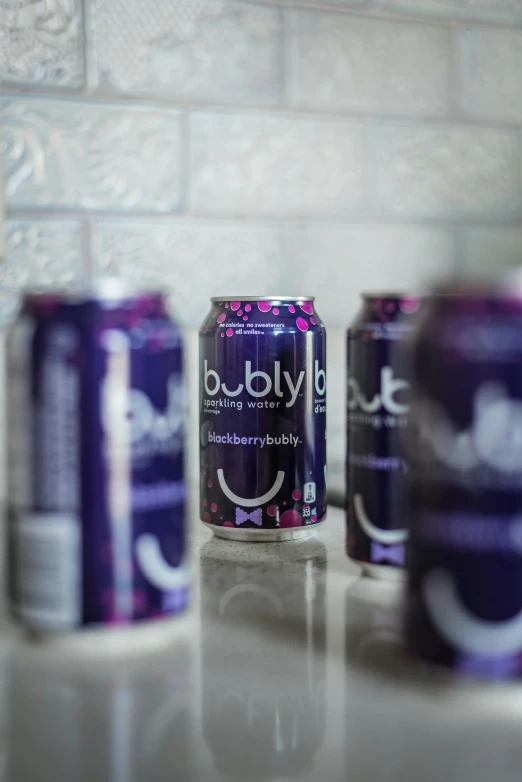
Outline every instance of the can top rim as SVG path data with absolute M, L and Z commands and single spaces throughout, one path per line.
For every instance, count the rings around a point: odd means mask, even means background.
M 100 278 L 86 283 L 63 288 L 49 286 L 33 287 L 27 287 L 23 289 L 23 294 L 32 298 L 45 298 L 51 296 L 56 296 L 65 301 L 79 301 L 91 298 L 99 300 L 111 300 L 135 297 L 137 296 L 164 297 L 164 292 L 156 288 L 146 288 L 142 289 L 120 278 Z
M 315 301 L 315 296 L 289 296 L 285 295 L 261 296 L 254 296 L 250 295 L 246 296 L 241 296 L 215 296 L 211 297 L 211 302 L 216 303 L 221 302 L 244 301 L 277 301 L 288 302 L 311 301 Z
M 418 293 L 409 292 L 385 291 L 379 291 L 375 292 L 361 292 L 361 298 L 366 301 L 376 299 L 408 299 L 412 298 L 415 299 L 424 298 L 425 296 Z

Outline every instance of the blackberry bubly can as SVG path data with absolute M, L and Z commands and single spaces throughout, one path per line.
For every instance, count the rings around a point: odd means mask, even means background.
M 347 554 L 360 563 L 367 574 L 382 578 L 401 577 L 404 564 L 404 546 L 407 536 L 404 501 L 405 483 L 408 467 L 404 446 L 404 436 L 408 418 L 409 396 L 404 343 L 413 330 L 421 300 L 387 294 L 364 296 L 363 307 L 347 334 Z
M 410 533 L 407 635 L 409 648 L 422 658 L 453 667 L 458 671 L 498 678 L 522 674 L 522 296 L 519 291 L 511 293 L 458 289 L 451 294 L 432 298 L 413 351 L 411 426 Z
M 181 338 L 177 328 L 168 317 L 162 295 L 153 293 L 132 294 L 116 281 L 104 281 L 87 292 L 27 294 L 19 318 L 10 335 L 8 358 L 10 597 L 13 614 L 26 625 L 43 630 L 68 630 L 87 625 L 124 625 L 178 613 L 187 603 L 188 586 L 184 523 L 183 438 L 184 415 Z
M 211 310 L 200 331 L 200 354 L 201 518 L 219 536 L 242 540 L 284 540 L 308 536 L 312 528 L 324 520 L 326 511 L 326 332 L 310 297 L 213 298 Z

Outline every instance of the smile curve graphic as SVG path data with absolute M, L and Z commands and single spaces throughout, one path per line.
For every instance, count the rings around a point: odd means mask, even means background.
M 374 525 L 367 516 L 364 506 L 363 498 L 361 494 L 354 494 L 354 504 L 355 514 L 360 525 L 369 538 L 383 545 L 395 545 L 406 542 L 408 536 L 408 530 L 404 529 L 388 530 L 383 530 Z
M 143 534 L 136 540 L 135 547 L 137 560 L 143 574 L 152 585 L 161 590 L 170 590 L 182 588 L 188 585 L 189 578 L 188 567 L 184 560 L 178 567 L 173 567 L 165 560 L 158 539 L 152 534 Z
M 270 603 L 277 613 L 278 617 L 283 618 L 285 614 L 284 606 L 278 596 L 268 589 L 259 585 L 249 584 L 240 584 L 233 587 L 224 594 L 221 599 L 219 605 L 219 616 L 224 616 L 230 602 L 238 595 L 242 595 L 247 593 L 254 594 L 262 597 Z
M 278 471 L 276 479 L 271 489 L 261 496 L 254 498 L 244 498 L 237 495 L 230 490 L 225 480 L 222 468 L 217 470 L 218 481 L 223 492 L 227 497 L 229 499 L 237 505 L 245 507 L 252 507 L 264 504 L 273 498 L 281 488 L 285 475 L 284 471 Z
M 461 602 L 452 575 L 446 570 L 437 568 L 430 571 L 425 575 L 422 587 L 423 598 L 431 620 L 442 637 L 460 651 L 472 654 L 495 655 L 506 655 L 519 651 L 522 644 L 522 611 L 512 618 L 504 621 L 490 621 L 479 618 L 468 610 Z

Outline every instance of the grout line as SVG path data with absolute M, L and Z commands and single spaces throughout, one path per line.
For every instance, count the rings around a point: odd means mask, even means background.
M 366 129 L 367 178 L 368 202 L 373 207 L 377 220 L 382 218 L 382 210 L 380 194 L 379 157 L 379 127 L 375 125 L 370 124 Z
M 93 248 L 93 234 L 94 222 L 92 217 L 88 216 L 82 222 L 82 241 L 84 257 L 84 265 L 87 278 L 90 282 L 95 276 L 95 268 Z
M 91 0 L 82 0 L 84 29 L 83 30 L 84 60 L 85 58 L 85 88 L 86 94 L 90 94 L 97 87 L 97 77 L 96 79 L 97 70 L 96 65 L 94 16 L 92 12 L 92 5 Z
M 49 100 L 54 99 L 94 105 L 106 105 L 113 109 L 133 108 L 138 111 L 144 111 L 151 107 L 161 110 L 194 113 L 204 113 L 225 114 L 233 116 L 284 118 L 299 120 L 306 119 L 321 121 L 345 121 L 354 125 L 368 121 L 391 126 L 405 125 L 418 128 L 449 127 L 480 128 L 501 131 L 521 131 L 521 123 L 516 121 L 494 120 L 490 118 L 462 117 L 451 118 L 446 115 L 415 115 L 395 113 L 381 114 L 374 112 L 354 109 L 338 110 L 326 108 L 316 110 L 306 107 L 273 105 L 269 106 L 238 104 L 229 104 L 202 102 L 198 104 L 133 95 L 92 93 L 88 95 L 56 88 L 36 89 L 23 85 L 6 85 L 3 91 L 4 97 L 15 100 L 29 97 L 36 100 Z
M 489 18 L 448 12 L 439 14 L 435 12 L 408 10 L 392 0 L 368 0 L 360 4 L 349 5 L 336 3 L 335 0 L 240 0 L 245 4 L 297 9 L 316 10 L 332 13 L 361 16 L 378 19 L 389 19 L 420 24 L 439 25 L 445 25 L 449 23 L 462 23 L 494 29 L 522 29 L 522 13 L 518 19 Z
M 299 36 L 297 11 L 295 9 L 283 8 L 284 17 L 283 21 L 284 33 L 284 94 L 287 107 L 294 108 L 298 106 L 300 97 L 299 69 L 298 65 L 299 61 Z
M 191 131 L 190 114 L 184 111 L 181 118 L 181 133 L 182 137 L 181 150 L 181 170 L 180 174 L 181 184 L 181 194 L 179 206 L 180 214 L 185 215 L 190 214 L 191 206 L 190 200 L 192 171 L 190 155 L 191 155 Z
M 451 26 L 448 31 L 449 39 L 449 71 L 448 76 L 449 82 L 448 87 L 450 115 L 453 120 L 461 121 L 465 119 L 461 111 L 461 97 L 462 93 L 461 80 L 460 40 L 461 29 L 460 26 Z
M 455 276 L 459 277 L 467 272 L 469 267 L 468 263 L 464 259 L 464 254 L 463 250 L 464 244 L 463 226 L 455 229 L 454 234 L 454 249 L 455 255 L 454 270 Z
M 86 92 L 88 88 L 88 52 L 87 27 L 88 21 L 87 0 L 81 0 L 80 7 L 80 14 L 81 30 L 80 43 L 82 47 L 83 73 L 83 85 L 80 92 Z
M 66 212 L 47 209 L 11 208 L 7 209 L 7 220 L 47 220 L 66 221 L 71 220 L 92 225 L 94 221 L 112 221 L 130 224 L 137 221 L 146 221 L 163 225 L 169 222 L 174 225 L 186 223 L 197 223 L 258 226 L 266 225 L 293 226 L 309 225 L 318 226 L 366 226 L 372 230 L 379 227 L 399 227 L 415 229 L 439 229 L 451 231 L 461 228 L 472 228 L 477 227 L 493 229 L 509 228 L 522 230 L 522 217 L 510 216 L 495 218 L 490 215 L 462 215 L 456 218 L 442 217 L 436 218 L 407 216 L 403 217 L 391 214 L 370 212 L 329 214 L 331 215 L 279 214 L 265 215 L 253 214 L 245 215 L 206 213 L 188 214 L 173 214 L 142 212 L 111 212 L 107 210 L 89 210 L 82 212 Z M 92 233 L 87 238 L 92 241 Z

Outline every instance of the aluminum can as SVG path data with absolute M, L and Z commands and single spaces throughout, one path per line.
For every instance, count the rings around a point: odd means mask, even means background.
M 274 297 L 220 297 L 212 299 L 211 309 L 200 331 L 200 517 L 218 536 L 241 540 L 273 541 L 307 537 L 326 517 L 326 331 L 314 308 L 313 297 Z
M 39 631 L 62 631 L 91 626 L 119 627 L 175 614 L 184 609 L 189 595 L 184 519 L 185 493 L 183 473 L 184 400 L 181 335 L 167 313 L 164 297 L 157 293 L 136 293 L 117 281 L 103 281 L 82 291 L 27 293 L 8 341 L 8 476 L 9 591 L 11 611 L 20 622 Z
M 407 642 L 411 651 L 421 658 L 445 665 L 459 672 L 491 678 L 519 677 L 522 671 L 522 297 L 520 290 L 482 289 L 457 287 L 431 300 L 415 342 L 412 370 L 413 389 L 409 441 L 411 472 L 409 481 L 410 527 L 407 627 Z
M 393 294 L 363 295 L 363 306 L 347 333 L 347 438 L 346 483 L 347 552 L 349 557 L 358 562 L 367 574 L 380 578 L 401 578 L 404 572 L 405 544 L 408 535 L 405 518 L 405 491 L 408 466 L 404 443 L 408 417 L 410 390 L 408 373 L 406 344 L 414 329 L 421 303 L 420 299 Z

